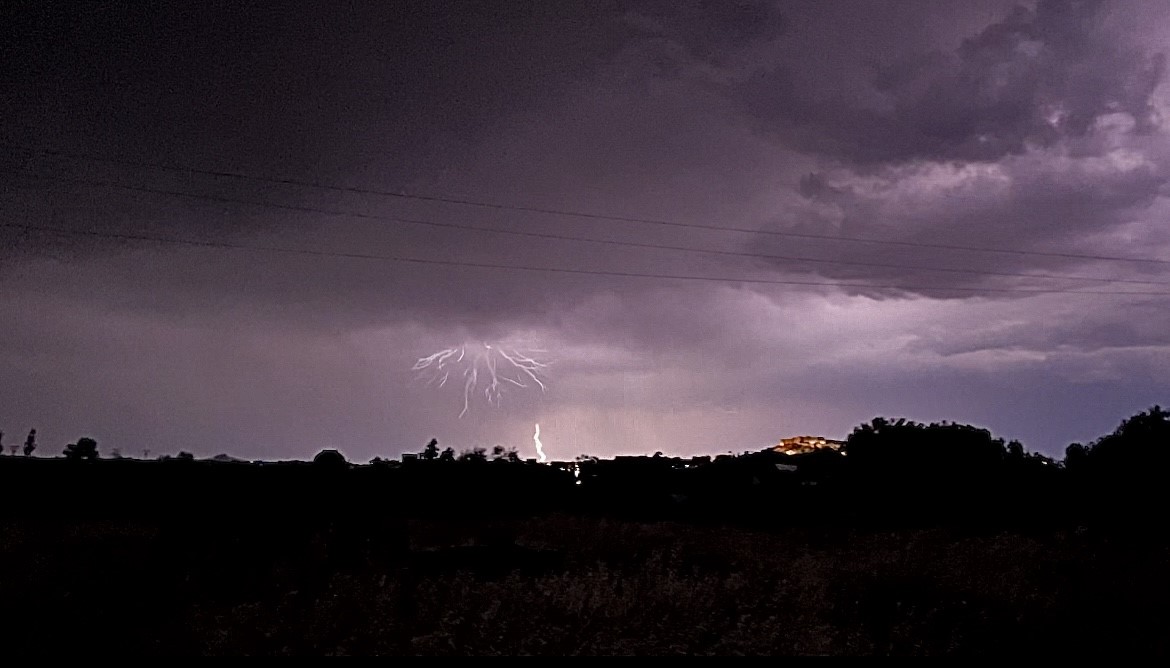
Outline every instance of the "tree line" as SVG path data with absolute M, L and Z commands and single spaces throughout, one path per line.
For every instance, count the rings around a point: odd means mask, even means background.
M 1005 441 L 984 428 L 946 421 L 926 424 L 899 418 L 878 417 L 855 428 L 846 439 L 839 453 L 811 453 L 790 459 L 805 463 L 814 459 L 839 456 L 853 471 L 864 471 L 871 475 L 904 478 L 930 474 L 965 477 L 981 477 L 1006 468 L 1037 470 L 1050 467 L 1086 475 L 1091 471 L 1111 475 L 1139 475 L 1163 469 L 1170 457 L 1170 412 L 1157 405 L 1124 420 L 1114 431 L 1087 444 L 1073 443 L 1067 447 L 1061 461 L 1036 453 L 1030 452 L 1017 440 Z M 476 447 L 457 452 L 451 447 L 441 447 L 437 439 L 431 439 L 418 454 L 406 454 L 403 458 L 429 462 L 475 462 L 500 461 L 519 463 L 523 461 L 516 449 L 497 445 L 490 449 Z M 97 441 L 89 436 L 63 446 L 62 455 L 69 460 L 94 460 L 100 457 Z M 0 430 L 0 453 L 6 446 L 13 457 L 19 450 L 28 458 L 38 449 L 36 429 L 31 429 L 22 447 L 4 445 L 4 432 Z M 312 461 L 323 464 L 349 463 L 339 451 L 327 448 L 317 454 Z M 710 462 L 711 458 L 670 458 L 657 451 L 652 458 L 676 462 Z M 184 451 L 173 457 L 164 454 L 160 459 L 195 460 L 194 454 Z M 601 461 L 595 456 L 581 455 L 574 461 L 592 463 Z M 721 455 L 716 460 L 765 454 L 745 451 L 739 456 Z M 386 464 L 396 460 L 375 456 L 370 464 Z M 120 451 L 114 448 L 112 458 L 122 458 Z

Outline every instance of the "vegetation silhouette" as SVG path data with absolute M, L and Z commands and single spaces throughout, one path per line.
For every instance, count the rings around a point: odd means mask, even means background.
M 1159 479 L 1164 474 L 1165 468 L 1170 461 L 1170 413 L 1156 405 L 1150 409 L 1124 420 L 1115 431 L 1096 440 L 1084 453 L 1085 462 L 1095 474 L 1110 477 L 1146 477 L 1151 474 Z
M 1148 535 L 1170 530 L 1163 513 L 1166 506 L 1165 475 L 1170 459 L 1170 413 L 1156 405 L 1148 410 L 1126 419 L 1111 433 L 1100 437 L 1087 446 L 1075 443 L 1066 448 L 1065 467 L 1068 474 L 1070 488 L 1090 522 L 1124 528 L 1128 533 Z
M 437 439 L 431 439 L 426 446 L 420 456 L 425 460 L 434 460 L 440 455 Z
M 96 440 L 86 437 L 66 447 L 64 458 L 0 457 L 0 489 L 11 499 L 35 499 L 0 518 L 0 602 L 9 650 L 149 654 L 200 653 L 661 653 L 677 647 L 692 653 L 963 653 L 1160 651 L 1170 616 L 1159 604 L 1170 592 L 1160 555 L 1169 547 L 1162 476 L 1170 447 L 1170 413 L 1155 405 L 1087 445 L 1070 444 L 1061 463 L 972 425 L 878 418 L 856 427 L 841 446 L 792 455 L 773 450 L 707 457 L 638 456 L 537 463 L 503 447 L 457 451 L 432 439 L 416 456 L 352 464 L 338 450 L 322 450 L 310 462 L 244 462 L 227 457 L 200 460 L 186 452 L 152 461 L 99 458 Z M 18 578 L 27 562 L 39 567 Z M 53 618 L 62 624 L 22 622 Z
M 98 458 L 97 442 L 93 438 L 85 437 L 78 439 L 76 443 L 69 444 L 65 447 L 64 454 L 67 460 L 94 460 Z M 30 440 L 34 439 L 35 434 L 30 434 Z
M 458 456 L 458 461 L 469 462 L 486 462 L 488 458 L 486 449 L 477 447 L 461 452 Z

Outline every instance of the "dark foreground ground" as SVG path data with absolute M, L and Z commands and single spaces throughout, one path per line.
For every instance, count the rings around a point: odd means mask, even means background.
M 1067 656 L 1160 655 L 1170 650 L 1170 540 L 1161 467 L 1142 466 L 1116 483 L 1026 459 L 999 469 L 934 464 L 930 474 L 868 469 L 845 458 L 809 456 L 791 473 L 767 456 L 741 456 L 692 467 L 660 457 L 597 463 L 580 469 L 510 462 L 420 462 L 351 466 L 342 462 L 254 464 L 177 461 L 0 458 L 0 646 L 4 655 L 244 655 L 395 654 L 400 655 L 917 654 Z
M 1166 545 L 1098 535 L 1091 530 L 983 531 L 925 528 L 892 531 L 806 528 L 737 529 L 690 523 L 622 520 L 559 513 L 525 518 L 462 521 L 455 515 L 417 519 L 400 517 L 377 522 L 259 522 L 240 516 L 118 519 L 66 519 L 51 514 L 0 521 L 0 638 L 5 654 L 420 654 L 424 655 L 795 654 L 1166 654 L 1170 630 L 1170 550 Z

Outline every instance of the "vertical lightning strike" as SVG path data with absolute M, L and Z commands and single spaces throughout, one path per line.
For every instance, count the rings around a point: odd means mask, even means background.
M 535 432 L 533 438 L 536 451 L 538 455 L 538 461 L 541 463 L 547 463 L 547 458 L 543 450 L 543 445 L 540 439 L 540 430 L 539 423 L 535 423 Z

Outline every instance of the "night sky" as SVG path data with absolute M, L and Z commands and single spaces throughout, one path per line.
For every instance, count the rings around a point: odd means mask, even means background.
M 503 444 L 531 457 L 534 423 L 551 458 L 657 451 L 681 455 L 758 449 L 799 433 L 841 438 L 876 415 L 974 423 L 1050 455 L 1110 431 L 1126 416 L 1170 398 L 1170 147 L 1164 46 L 1170 43 L 1170 4 L 1160 0 L 1002 2 L 995 0 L 435 2 L 320 3 L 28 4 L 1 10 L 0 39 L 0 425 L 10 446 L 36 426 L 45 456 L 83 435 L 95 437 L 101 450 L 302 459 L 334 446 L 354 461 L 418 450 L 432 437 L 457 449 Z M 543 363 L 546 390 L 507 383 L 496 407 L 478 389 L 462 419 L 464 376 L 439 387 L 411 370 L 419 358 L 465 342 L 525 351 Z

